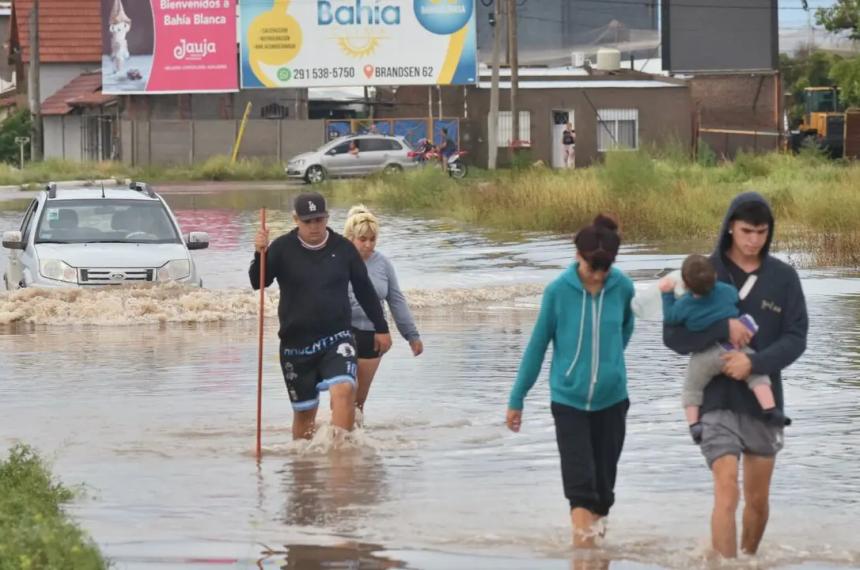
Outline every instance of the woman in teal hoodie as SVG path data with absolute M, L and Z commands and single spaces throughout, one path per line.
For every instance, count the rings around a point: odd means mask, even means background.
M 614 489 L 617 467 L 624 441 L 628 401 L 624 351 L 633 332 L 634 319 L 630 304 L 634 293 L 632 281 L 613 265 L 620 245 L 617 222 L 600 214 L 592 224 L 579 231 L 574 240 L 577 249 L 576 262 L 545 289 L 540 312 L 510 395 L 507 414 L 507 427 L 516 433 L 520 429 L 524 399 L 539 375 L 548 345 L 554 343 L 550 373 L 551 404 L 561 462 L 564 491 L 570 503 L 574 545 L 592 548 L 597 531 L 597 522 L 608 513 L 614 501 Z

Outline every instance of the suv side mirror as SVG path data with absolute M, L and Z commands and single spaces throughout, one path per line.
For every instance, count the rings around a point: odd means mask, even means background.
M 22 240 L 22 233 L 19 231 L 7 231 L 3 233 L 2 240 L 2 247 L 9 249 L 16 249 L 23 250 L 25 246 Z
M 205 232 L 191 232 L 185 236 L 186 247 L 190 250 L 197 250 L 209 248 L 209 235 Z
M 325 153 L 326 155 L 333 156 L 337 154 L 336 149 L 332 148 L 334 149 L 331 149 Z

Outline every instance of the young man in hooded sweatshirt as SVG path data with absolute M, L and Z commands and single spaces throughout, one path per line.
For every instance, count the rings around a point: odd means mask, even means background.
M 702 434 L 701 450 L 714 476 L 714 505 L 711 521 L 712 543 L 714 550 L 724 557 L 735 557 L 737 553 L 736 511 L 739 501 L 738 479 L 740 458 L 743 458 L 744 505 L 741 550 L 749 554 L 756 553 L 765 530 L 768 518 L 770 484 L 777 454 L 783 447 L 783 426 L 768 425 L 755 397 L 743 381 L 752 374 L 764 374 L 770 377 L 777 407 L 784 410 L 781 371 L 797 359 L 805 350 L 808 327 L 808 320 L 804 296 L 798 275 L 792 267 L 768 254 L 775 227 L 771 208 L 760 194 L 751 192 L 738 195 L 730 205 L 721 229 L 717 248 L 710 258 L 720 280 L 738 288 L 740 312 L 750 314 L 760 327 L 754 336 L 738 319 L 721 320 L 702 332 L 691 332 L 684 327 L 664 325 L 664 344 L 680 354 L 699 352 L 718 342 L 728 341 L 740 348 L 749 344 L 755 351 L 754 355 L 736 351 L 723 355 L 724 365 L 722 372 L 707 385 L 701 410 Z

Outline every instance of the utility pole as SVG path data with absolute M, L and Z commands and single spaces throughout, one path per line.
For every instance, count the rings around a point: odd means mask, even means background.
M 518 76 L 518 53 L 517 30 L 517 0 L 507 0 L 508 34 L 510 55 L 510 100 L 511 122 L 511 130 L 512 146 L 516 145 L 519 138 L 519 116 L 517 106 Z
M 495 0 L 490 23 L 493 29 L 492 74 L 490 100 L 490 115 L 488 129 L 488 170 L 495 170 L 497 165 L 498 141 L 499 90 L 499 75 L 501 40 L 501 33 L 499 29 L 501 12 L 500 5 L 501 0 Z
M 42 161 L 42 121 L 40 99 L 40 59 L 39 26 L 39 0 L 34 0 L 29 17 L 29 27 L 30 61 L 28 77 L 28 88 L 31 117 L 31 161 Z

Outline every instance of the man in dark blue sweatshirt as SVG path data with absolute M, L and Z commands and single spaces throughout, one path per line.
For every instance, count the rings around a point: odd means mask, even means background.
M 683 327 L 664 324 L 664 344 L 681 355 L 701 351 L 717 342 L 728 341 L 738 347 L 749 345 L 756 351 L 754 355 L 736 351 L 723 356 L 725 363 L 722 374 L 711 380 L 705 391 L 701 412 L 703 428 L 701 449 L 713 474 L 715 498 L 711 526 L 713 548 L 724 557 L 735 557 L 737 553 L 736 511 L 739 501 L 738 473 L 741 455 L 743 459 L 744 510 L 741 548 L 745 553 L 755 554 L 767 525 L 770 483 L 776 456 L 783 446 L 783 427 L 768 424 L 754 395 L 743 381 L 751 374 L 764 374 L 770 377 L 777 407 L 784 410 L 781 371 L 797 359 L 805 350 L 808 327 L 808 320 L 804 296 L 798 275 L 792 267 L 768 254 L 774 231 L 774 220 L 770 207 L 760 194 L 749 192 L 737 196 L 730 205 L 721 229 L 717 248 L 710 258 L 720 280 L 738 288 L 740 312 L 750 314 L 760 326 L 754 337 L 738 319 L 725 319 L 700 332 L 692 332 Z

